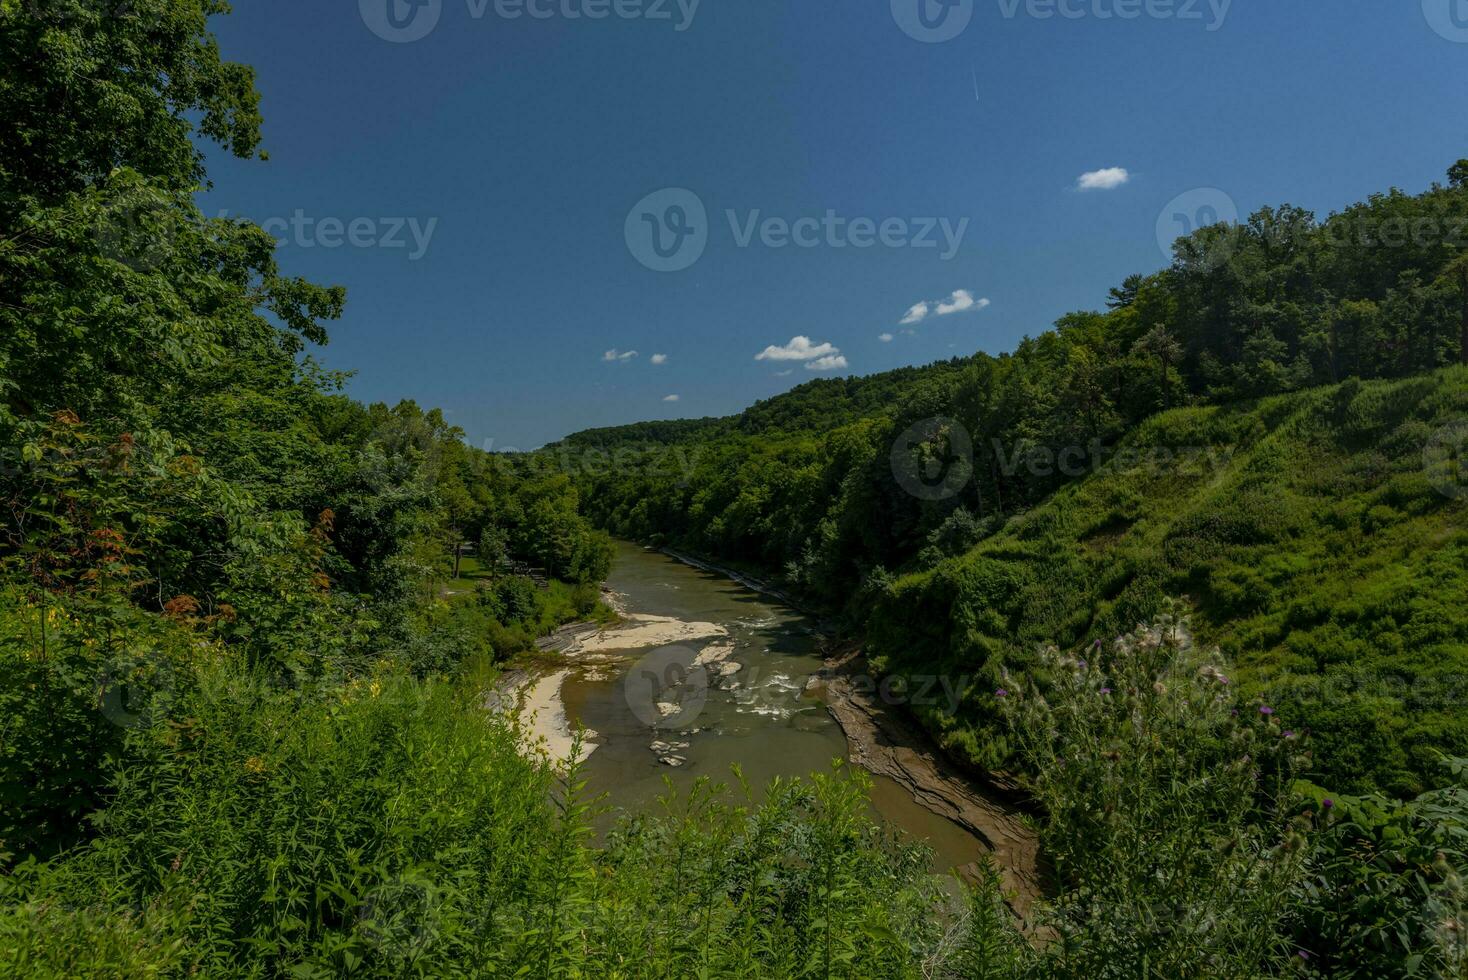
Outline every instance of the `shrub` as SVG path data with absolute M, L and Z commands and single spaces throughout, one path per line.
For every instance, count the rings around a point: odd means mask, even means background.
M 1106 647 L 1098 643 L 1078 656 L 1063 656 L 1052 647 L 1042 652 L 1038 672 L 1048 683 L 1010 681 L 994 695 L 1000 711 L 1011 724 L 1046 818 L 1042 837 L 1061 889 L 1041 920 L 1056 936 L 1041 952 L 1047 977 L 1246 977 L 1283 971 L 1291 955 L 1284 928 L 1290 889 L 1301 875 L 1308 827 L 1290 821 L 1288 779 L 1298 745 L 1295 734 L 1281 730 L 1269 706 L 1240 704 L 1216 655 L 1196 648 L 1181 609 L 1172 604 L 1154 623 Z

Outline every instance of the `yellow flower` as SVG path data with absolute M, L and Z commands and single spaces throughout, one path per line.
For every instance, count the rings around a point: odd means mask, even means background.
M 381 691 L 381 684 L 374 679 L 369 686 L 369 688 L 371 695 L 374 699 L 380 695 Z
M 247 771 L 255 774 L 259 774 L 264 772 L 266 768 L 263 762 L 257 757 L 250 757 L 244 764 Z

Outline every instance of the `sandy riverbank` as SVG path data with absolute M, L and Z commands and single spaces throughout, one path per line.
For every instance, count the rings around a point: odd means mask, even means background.
M 526 751 L 546 756 L 558 769 L 564 767 L 575 751 L 576 733 L 567 716 L 562 696 L 563 683 L 575 672 L 600 670 L 622 659 L 618 653 L 712 640 L 721 640 L 707 651 L 699 664 L 721 662 L 734 650 L 726 628 L 715 623 L 689 622 L 666 616 L 632 615 L 614 625 L 605 627 L 587 623 L 572 624 L 559 630 L 540 644 L 543 652 L 559 654 L 566 666 L 546 672 L 516 671 L 504 677 L 495 697 L 500 703 L 509 704 L 523 727 Z M 597 732 L 586 730 L 582 732 L 581 759 L 588 757 L 597 748 Z
M 525 726 L 527 740 L 531 750 L 545 754 L 557 768 L 562 768 L 570 761 L 576 746 L 576 738 L 565 711 L 561 695 L 562 685 L 571 672 L 563 670 L 539 678 L 528 684 L 519 708 L 521 722 Z M 597 747 L 595 731 L 586 730 L 582 732 L 581 759 L 588 757 Z
M 1041 897 L 1043 875 L 1037 837 L 1021 818 L 1019 809 L 951 761 L 906 713 L 865 692 L 869 686 L 852 683 L 866 668 L 858 652 L 829 657 L 823 669 L 811 678 L 810 690 L 822 698 L 846 737 L 850 762 L 901 785 L 920 806 L 952 822 L 977 837 L 991 852 L 1013 910 L 1026 920 L 1035 901 Z M 742 667 L 730 661 L 734 649 L 728 628 L 715 623 L 689 622 L 666 616 L 632 615 L 609 627 L 586 623 L 567 626 L 541 642 L 542 652 L 557 655 L 559 663 L 537 674 L 522 675 L 514 688 L 521 692 L 519 716 L 526 729 L 526 739 L 560 766 L 571 756 L 575 738 L 562 701 L 562 684 L 576 672 L 608 671 L 634 653 L 682 643 L 707 643 L 695 664 L 718 674 L 736 674 Z M 788 599 L 767 585 L 731 575 L 743 585 L 783 602 Z M 670 556 L 708 572 L 729 575 L 728 570 L 675 553 Z M 588 731 L 582 746 L 583 758 L 596 749 L 596 734 Z
M 625 618 L 621 624 L 578 636 L 564 651 L 567 657 L 576 657 L 591 654 L 659 647 L 728 637 L 729 633 L 725 627 L 712 623 L 682 621 L 673 617 L 646 615 L 634 615 Z

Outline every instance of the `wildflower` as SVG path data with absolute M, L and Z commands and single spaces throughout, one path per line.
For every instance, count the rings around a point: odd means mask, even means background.
M 1104 695 L 1108 695 L 1112 693 L 1112 688 L 1108 687 L 1104 687 L 1100 689 L 1100 694 Z
M 1261 715 L 1266 717 L 1271 716 L 1275 713 L 1273 708 L 1266 705 L 1260 705 L 1259 712 Z
M 1007 690 L 1001 688 L 995 691 L 995 696 L 999 698 L 1004 698 L 1008 696 Z
M 1291 730 L 1287 730 L 1282 733 L 1282 738 L 1288 740 L 1292 740 L 1296 737 L 1294 731 Z
M 1333 808 L 1335 804 L 1333 799 L 1329 798 L 1322 799 L 1322 807 L 1327 810 L 1329 810 Z

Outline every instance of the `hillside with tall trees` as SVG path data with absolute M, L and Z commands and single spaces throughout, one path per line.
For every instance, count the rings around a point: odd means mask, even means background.
M 210 28 L 223 0 L 0 0 L 0 751 L 0 975 L 8 977 L 780 977 L 1023 978 L 1468 976 L 1468 751 L 1459 684 L 1467 651 L 1460 419 L 1468 405 L 1468 161 L 1423 194 L 1388 193 L 1321 221 L 1287 207 L 1183 239 L 1171 268 L 1118 286 L 1107 311 L 1074 314 L 1012 352 L 803 387 L 734 417 L 586 432 L 538 454 L 493 455 L 473 449 L 439 409 L 356 402 L 321 353 L 347 296 L 282 268 L 272 236 L 253 222 L 202 213 L 207 143 L 247 161 L 264 157 L 254 70 L 226 59 Z M 567 622 L 613 618 L 598 596 L 615 554 L 609 534 L 685 548 L 769 575 L 839 614 L 886 677 L 964 679 L 955 710 L 920 718 L 954 756 L 1016 777 L 1052 872 L 1031 920 L 1018 920 L 993 866 L 939 882 L 929 849 L 871 821 L 871 780 L 849 765 L 743 792 L 702 779 L 655 811 L 608 819 L 588 793 L 579 734 L 568 761 L 548 758 L 498 698 L 507 668 L 556 658 L 536 643 Z

